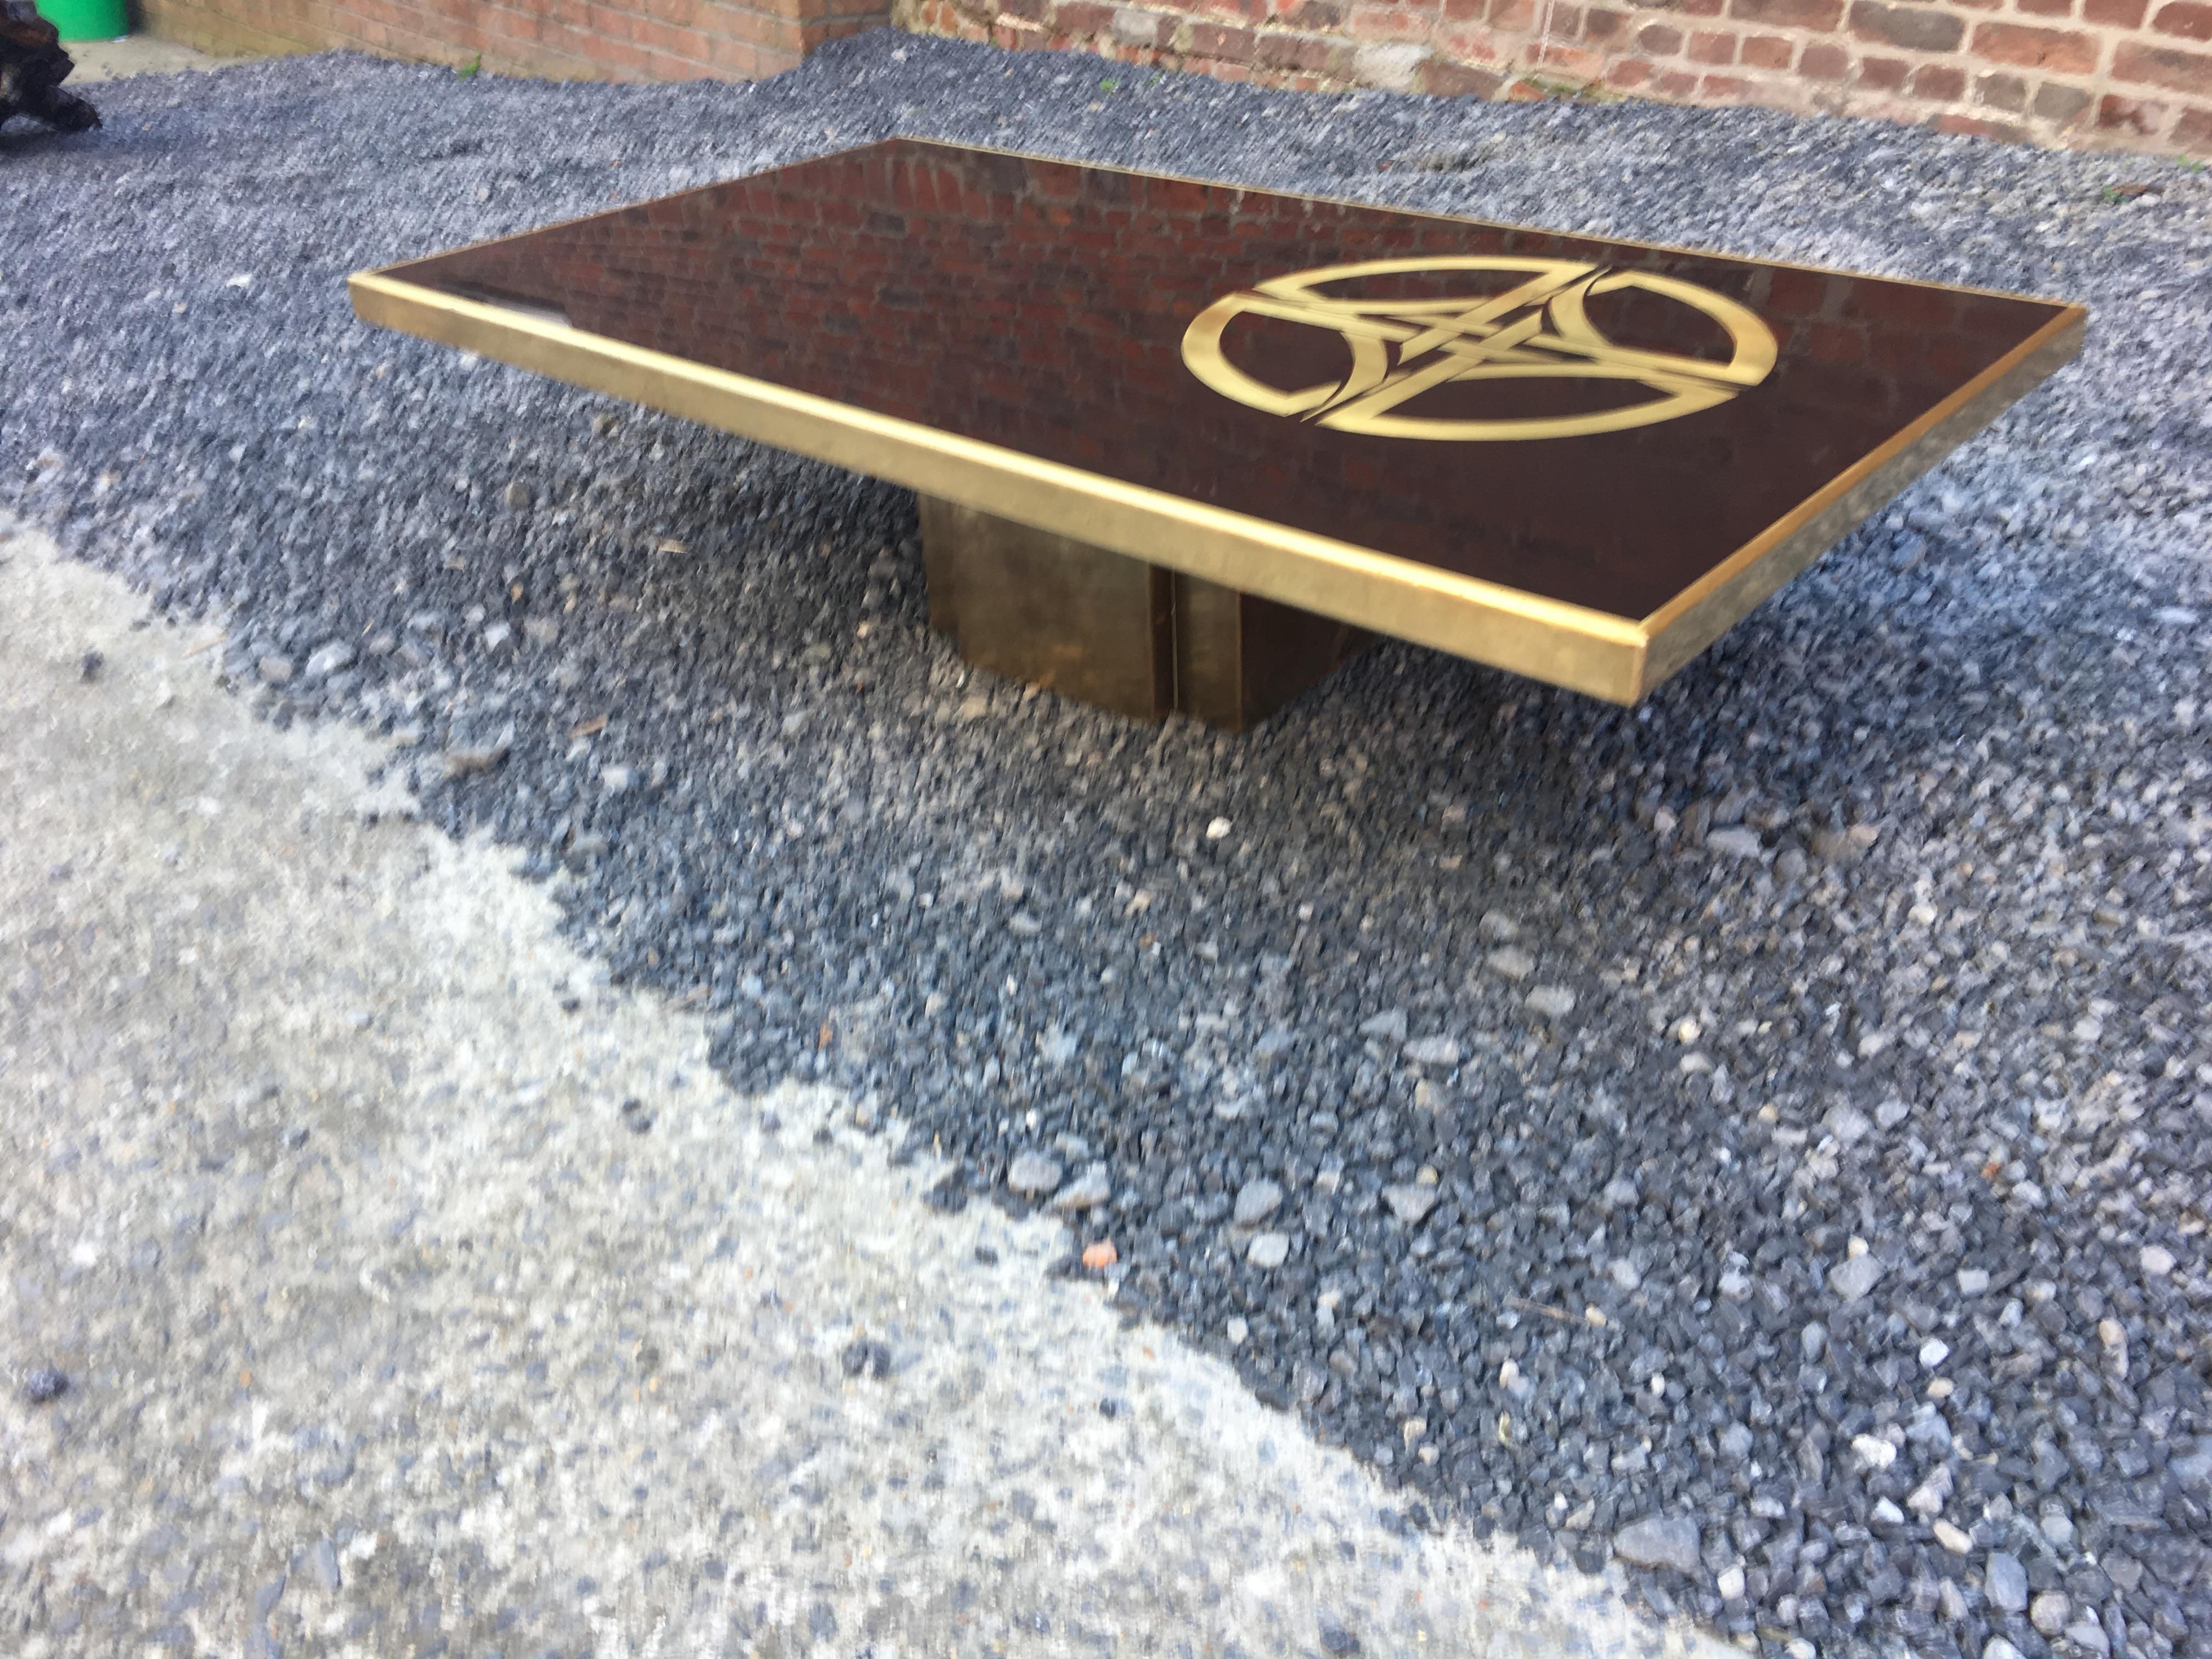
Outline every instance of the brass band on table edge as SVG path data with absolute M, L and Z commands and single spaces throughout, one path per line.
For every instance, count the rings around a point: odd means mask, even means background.
M 376 271 L 349 278 L 350 301 L 362 319 L 830 463 L 1195 576 L 1623 705 L 1637 702 L 1815 558 L 1842 533 L 2072 356 L 2081 345 L 2087 311 L 2072 306 L 1650 616 L 1633 621 L 1350 544 L 574 328 L 526 312 L 453 295 Z

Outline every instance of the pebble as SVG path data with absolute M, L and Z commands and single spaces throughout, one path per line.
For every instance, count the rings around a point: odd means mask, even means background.
M 1981 1659 L 2025 1659 L 2019 1649 L 2002 1636 L 1991 1636 L 1984 1645 L 1981 1651 Z
M 1435 1036 L 1412 1040 L 1405 1044 L 1402 1052 L 1405 1058 L 1411 1063 L 1448 1070 L 1459 1065 L 1462 1053 L 1458 1042 L 1448 1036 Z
M 32 1370 L 25 1375 L 21 1386 L 23 1395 L 32 1404 L 46 1404 L 61 1397 L 70 1387 L 70 1380 L 64 1373 L 56 1368 L 42 1366 Z
M 1291 1241 L 1286 1234 L 1278 1231 L 1265 1231 L 1254 1236 L 1247 1248 L 1246 1259 L 1252 1266 L 1268 1270 L 1280 1267 L 1288 1258 Z
M 1576 993 L 1565 988 L 1556 986 L 1540 986 L 1531 990 L 1524 1000 L 1525 1006 L 1532 1012 L 1547 1019 L 1561 1019 L 1571 1014 L 1577 1005 Z
M 1527 979 L 1534 972 L 1537 965 L 1535 958 L 1527 951 L 1516 947 L 1505 947 L 1491 952 L 1486 959 L 1486 965 L 1492 971 L 1510 981 L 1517 982 Z
M 1968 1297 L 1977 1297 L 1985 1293 L 1990 1283 L 1990 1274 L 1987 1270 L 1978 1268 L 1960 1269 L 1955 1277 L 1957 1285 L 1961 1295 Z
M 1941 1514 L 1953 1490 L 1953 1480 L 1948 1465 L 1942 1465 L 1919 1484 L 1906 1498 L 1905 1507 L 1924 1517 L 1933 1517 Z
M 1280 1206 L 1285 1196 L 1283 1188 L 1272 1179 L 1260 1178 L 1247 1182 L 1237 1193 L 1232 1214 L 1233 1224 L 1240 1227 L 1254 1226 L 1271 1215 Z
M 1728 828 L 1711 831 L 1705 838 L 1705 844 L 1708 849 L 1729 857 L 1756 860 L 1762 856 L 1765 849 L 1757 832 L 1745 828 Z
M 2094 1619 L 2086 1616 L 2065 1627 L 2063 1633 L 2067 1639 L 2085 1650 L 2102 1654 L 2110 1651 L 2110 1638 L 2101 1625 Z
M 1877 1472 L 1887 1469 L 1897 1460 L 1898 1448 L 1887 1440 L 1876 1436 L 1863 1434 L 1853 1437 L 1850 1443 L 1852 1452 L 1867 1468 Z
M 1224 1328 L 1224 1335 L 1231 1346 L 1242 1346 L 1249 1337 L 1249 1324 L 1241 1315 L 1229 1318 Z
M 1440 1194 L 1437 1186 L 1413 1183 L 1386 1186 L 1381 1193 L 1384 1201 L 1400 1221 L 1409 1226 L 1417 1225 L 1433 1210 L 1439 1200 Z
M 1316 1617 L 1317 1632 L 1322 1648 L 1327 1653 L 1338 1656 L 1356 1655 L 1361 1651 L 1361 1643 L 1352 1630 L 1334 1613 L 1325 1609 L 1316 1609 Z
M 2069 1597 L 2062 1592 L 2046 1591 L 2033 1597 L 2028 1610 L 2029 1621 L 2035 1630 L 2047 1637 L 2057 1636 L 2064 1631 L 2069 1620 L 2072 1607 Z
M 1376 1015 L 1364 1021 L 1358 1028 L 1361 1036 L 1390 1042 L 1403 1042 L 1408 1030 L 1407 1015 L 1403 1010 L 1394 1008 Z
M 1021 1196 L 1035 1197 L 1053 1192 L 1060 1186 L 1063 1177 L 1062 1166 L 1050 1157 L 1031 1150 L 1026 1150 L 1016 1155 L 1009 1164 L 1006 1179 L 1010 1190 Z
M 848 1343 L 840 1353 L 842 1372 L 846 1377 L 880 1381 L 890 1376 L 893 1366 L 892 1356 L 887 1346 L 879 1340 L 861 1338 Z
M 2025 1611 L 2028 1604 L 2029 1583 L 2024 1566 L 2017 1557 L 2008 1553 L 1992 1551 L 1987 1558 L 1984 1571 L 1984 1591 L 1992 1605 L 2002 1611 L 2015 1613 Z
M 96 649 L 88 649 L 82 653 L 79 661 L 79 673 L 81 680 L 88 683 L 97 679 L 104 668 L 106 660 L 103 653 Z
M 2053 1506 L 2045 1510 L 2039 1518 L 2039 1528 L 2047 1540 L 2056 1548 L 2063 1552 L 2070 1552 L 2075 1541 L 2076 1529 L 2072 1518 L 2063 1507 Z
M 1072 1213 L 1085 1212 L 1104 1205 L 1110 1200 L 1112 1191 L 1108 1167 L 1103 1162 L 1089 1164 L 1077 1178 L 1058 1191 L 1051 1200 L 1054 1210 Z M 1011 1171 L 1008 1182 L 1012 1185 Z
M 498 768 L 506 759 L 509 751 L 509 744 L 502 738 L 486 744 L 452 745 L 445 750 L 443 757 L 445 774 L 450 779 L 483 774 Z
M 1847 1303 L 1855 1302 L 1867 1295 L 1884 1274 L 1885 1267 L 1880 1258 L 1869 1252 L 1851 1257 L 1831 1269 L 1828 1277 L 1830 1287 L 1840 1299 Z
M 270 685 L 282 685 L 289 683 L 295 678 L 295 665 L 290 659 L 283 655 L 272 653 L 261 656 L 257 662 L 257 672 L 263 683 Z
M 1512 917 L 1495 909 L 1486 910 L 1479 920 L 1477 926 L 1478 937 L 1486 944 L 1509 944 L 1519 936 L 1521 927 Z
M 1701 1569 L 1700 1535 L 1697 1521 L 1688 1516 L 1644 1518 L 1619 1529 L 1613 1539 L 1615 1553 L 1632 1565 L 1650 1568 L 1662 1568 L 1686 1574 L 1695 1574 Z
M 1119 1259 L 1117 1248 L 1111 1240 L 1099 1240 L 1087 1245 L 1082 1252 L 1080 1259 L 1084 1267 L 1091 1271 L 1100 1271 L 1116 1264 Z
M 2172 1274 L 2176 1264 L 2176 1257 L 2162 1246 L 2150 1245 L 2142 1248 L 2139 1258 L 2142 1271 L 2148 1277 L 2161 1278 Z
M 1974 1541 L 1966 1532 L 1948 1520 L 1937 1519 L 1933 1522 L 1931 1529 L 1937 1543 L 1952 1554 L 1962 1557 L 1972 1553 Z
M 342 641 L 331 641 L 317 647 L 307 658 L 303 669 L 304 678 L 311 682 L 321 679 L 350 667 L 356 660 L 357 653 L 353 644 Z

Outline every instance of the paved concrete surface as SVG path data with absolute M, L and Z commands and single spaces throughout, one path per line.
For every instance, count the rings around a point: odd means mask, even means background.
M 274 729 L 215 684 L 213 632 L 143 624 L 127 590 L 0 524 L 0 763 L 10 787 L 0 848 L 0 1651 L 11 1655 L 1151 1653 L 1582 1654 L 1698 1650 L 1698 1638 L 1636 1623 L 1600 1581 L 1533 1569 L 1515 1551 L 1396 1529 L 1371 1478 L 1252 1401 L 1225 1367 L 1146 1327 L 1121 1328 L 1091 1285 L 1047 1276 L 1063 1236 L 978 1205 L 947 1218 L 921 1201 L 939 1169 L 852 1129 L 855 1103 L 825 1090 L 742 1098 L 710 1073 L 696 1017 L 605 988 L 554 933 L 555 905 L 483 842 L 457 843 L 391 814 L 399 799 L 370 784 L 380 751 L 350 729 Z M 40 1404 L 27 1384 L 40 1366 L 64 1372 L 68 1391 Z
M 208 70 L 250 60 L 243 57 L 215 56 L 181 44 L 143 34 L 135 34 L 112 41 L 71 42 L 65 46 L 76 64 L 70 82 L 79 85 L 111 81 L 142 75 Z

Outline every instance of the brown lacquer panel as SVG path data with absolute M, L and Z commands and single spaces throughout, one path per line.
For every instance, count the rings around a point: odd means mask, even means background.
M 389 276 L 456 295 L 558 313 L 578 329 L 1382 552 L 1632 619 L 1648 616 L 2064 313 L 2052 303 L 1369 208 L 898 139 L 395 268 Z

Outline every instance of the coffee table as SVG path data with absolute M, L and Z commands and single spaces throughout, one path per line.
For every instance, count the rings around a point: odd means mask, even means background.
M 1261 718 L 1382 634 L 1625 704 L 1639 699 L 2080 348 L 2087 312 L 2066 303 L 1443 216 L 902 137 L 355 276 L 350 296 L 363 319 L 916 489 L 933 620 L 971 661 L 1146 719 L 1179 710 L 1231 730 Z

